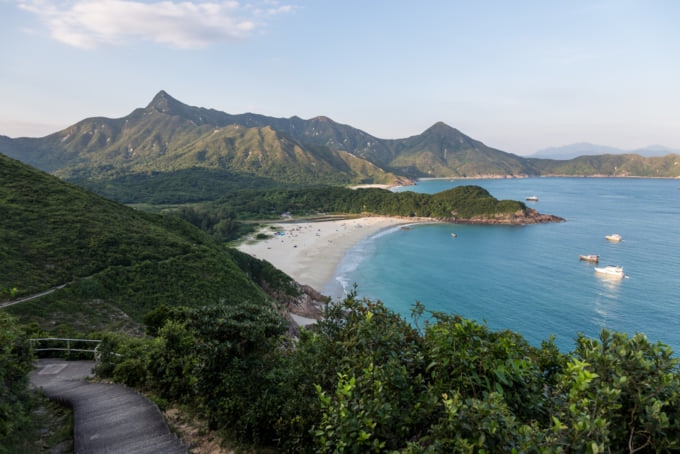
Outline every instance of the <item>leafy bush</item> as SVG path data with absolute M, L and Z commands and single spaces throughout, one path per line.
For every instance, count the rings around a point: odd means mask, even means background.
M 652 344 L 643 334 L 635 334 L 631 339 L 623 333 L 612 333 L 603 329 L 599 340 L 579 336 L 576 341 L 577 347 L 555 389 L 554 416 L 555 443 L 571 450 L 585 450 L 595 444 L 600 448 L 605 447 L 613 452 L 667 452 L 680 449 L 680 382 L 678 378 L 679 361 L 668 347 L 660 343 Z
M 247 302 L 211 305 L 166 317 L 155 338 L 133 342 L 111 337 L 104 339 L 101 371 L 119 380 L 144 386 L 161 398 L 191 404 L 209 420 L 211 427 L 245 442 L 276 446 L 280 452 L 398 452 L 402 453 L 473 452 L 668 452 L 680 449 L 680 396 L 679 363 L 665 344 L 651 344 L 643 335 L 629 336 L 603 331 L 599 341 L 578 336 L 574 353 L 560 354 L 551 338 L 535 348 L 511 331 L 490 331 L 486 326 L 455 316 L 435 312 L 422 329 L 418 324 L 425 308 L 418 303 L 413 311 L 414 323 L 409 323 L 377 301 L 359 300 L 353 292 L 342 301 L 328 305 L 323 319 L 309 330 L 303 329 L 295 345 L 281 336 L 286 326 L 271 307 Z
M 4 452 L 2 446 L 10 446 L 10 442 L 23 428 L 29 419 L 28 375 L 32 366 L 32 356 L 29 342 L 14 320 L 5 313 L 0 311 L 0 452 Z
M 105 333 L 101 338 L 101 342 L 98 349 L 98 360 L 95 367 L 95 372 L 99 377 L 109 378 L 133 387 L 143 387 L 147 380 L 147 373 L 146 366 L 150 349 L 150 339 L 135 338 L 113 333 Z

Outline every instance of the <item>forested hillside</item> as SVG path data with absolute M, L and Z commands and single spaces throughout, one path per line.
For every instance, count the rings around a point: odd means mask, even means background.
M 568 176 L 591 176 L 673 178 L 680 176 L 680 155 L 674 154 L 669 154 L 665 156 L 645 157 L 635 154 L 608 154 L 595 156 L 581 156 L 567 161 L 539 160 L 534 161 L 535 168 L 545 175 Z
M 508 200 L 498 200 L 480 186 L 469 185 L 458 187 L 432 195 L 408 191 L 396 192 L 378 188 L 351 189 L 342 187 L 323 187 L 300 189 L 279 189 L 263 191 L 243 191 L 230 194 L 204 207 L 201 211 L 214 213 L 220 211 L 236 214 L 239 219 L 279 219 L 282 213 L 288 213 L 295 216 L 314 216 L 322 214 L 359 214 L 430 218 L 451 222 L 459 221 L 475 218 L 493 218 L 514 214 L 518 217 L 526 216 L 530 210 L 524 202 Z M 184 208 L 180 212 L 198 211 L 193 208 Z
M 284 287 L 289 278 L 266 264 L 249 264 L 250 257 L 220 245 L 198 229 L 174 216 L 161 216 L 138 211 L 99 197 L 73 185 L 0 155 L 0 242 L 0 302 L 16 299 L 66 285 L 49 296 L 6 308 L 46 328 L 55 329 L 54 322 L 64 322 L 55 328 L 88 331 L 99 329 L 117 329 L 141 324 L 144 314 L 159 305 L 195 307 L 220 301 L 229 304 L 246 300 L 269 307 L 274 303 L 260 286 L 259 279 L 270 281 L 270 287 Z M 248 268 L 248 274 L 238 266 L 236 258 Z

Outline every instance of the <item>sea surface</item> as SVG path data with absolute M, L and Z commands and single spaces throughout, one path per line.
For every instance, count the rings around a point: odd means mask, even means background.
M 680 195 L 679 180 L 627 178 L 527 178 L 523 179 L 440 180 L 420 180 L 416 186 L 396 189 L 433 193 L 461 185 L 480 185 L 498 199 L 525 200 L 529 195 L 538 197 L 538 202 L 525 202 L 540 212 L 564 217 L 567 222 L 522 226 L 484 226 L 441 224 L 413 224 L 407 230 L 397 227 L 382 231 L 368 238 L 349 251 L 337 268 L 335 277 L 323 290 L 337 300 L 356 283 L 359 296 L 381 301 L 409 321 L 414 302 L 420 301 L 428 310 L 455 314 L 484 323 L 492 330 L 509 329 L 519 333 L 536 346 L 554 334 L 557 346 L 564 352 L 572 351 L 577 333 L 598 338 L 602 328 L 629 333 L 643 332 L 653 342 L 660 341 L 671 347 L 677 357 L 680 351 Z M 626 279 L 605 278 L 594 272 L 594 266 L 623 265 Z M 600 255 L 599 265 L 579 261 L 579 253 Z M 619 233 L 623 239 L 620 243 L 608 242 L 604 235 Z

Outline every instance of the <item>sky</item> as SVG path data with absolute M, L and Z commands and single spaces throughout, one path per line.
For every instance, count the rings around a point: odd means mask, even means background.
M 250 112 L 270 116 L 311 118 L 322 115 L 385 140 L 417 136 L 439 120 L 494 148 L 524 156 L 549 147 L 585 142 L 631 150 L 655 144 L 680 150 L 680 2 L 675 0 L 242 0 L 0 0 L 0 134 L 12 137 L 42 137 L 90 117 L 119 118 L 147 105 L 161 89 L 187 105 L 211 108 L 233 114 Z

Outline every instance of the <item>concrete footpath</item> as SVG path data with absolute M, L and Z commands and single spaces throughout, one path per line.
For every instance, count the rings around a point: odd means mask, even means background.
M 157 406 L 133 390 L 117 384 L 89 383 L 86 378 L 93 375 L 94 361 L 68 361 L 56 359 L 40 359 L 35 361 L 35 368 L 30 375 L 31 386 L 37 389 L 42 388 L 47 397 L 67 404 L 73 409 L 74 425 L 74 450 L 76 454 L 93 454 L 97 453 L 126 454 L 164 453 L 171 454 L 189 452 L 183 443 L 169 428 Z

